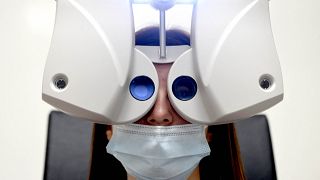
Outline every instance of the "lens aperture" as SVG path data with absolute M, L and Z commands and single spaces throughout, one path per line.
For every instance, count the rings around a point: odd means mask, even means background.
M 176 78 L 173 83 L 172 86 L 172 91 L 175 97 L 180 100 L 185 101 L 191 100 L 196 94 L 197 92 L 197 84 L 195 80 L 191 77 L 187 76 L 179 76 L 181 77 Z
M 136 99 L 140 101 L 145 101 L 152 97 L 152 94 L 153 96 L 155 90 L 155 86 L 153 82 L 149 77 L 145 76 L 136 76 L 131 82 L 129 86 L 129 89 L 132 96 Z

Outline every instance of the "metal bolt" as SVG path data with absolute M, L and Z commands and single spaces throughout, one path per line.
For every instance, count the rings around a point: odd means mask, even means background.
M 269 79 L 265 78 L 263 78 L 260 82 L 260 84 L 261 88 L 266 90 L 270 88 L 272 83 L 271 82 Z
M 55 86 L 59 89 L 64 89 L 66 87 L 67 83 L 65 79 L 61 78 L 57 79 L 55 82 Z

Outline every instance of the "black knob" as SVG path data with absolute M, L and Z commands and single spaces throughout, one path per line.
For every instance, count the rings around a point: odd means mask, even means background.
M 271 84 L 271 81 L 269 79 L 265 78 L 263 78 L 260 82 L 260 84 L 261 88 L 266 90 L 270 88 Z
M 59 89 L 64 89 L 67 85 L 67 83 L 65 79 L 61 78 L 57 79 L 55 82 L 55 86 Z

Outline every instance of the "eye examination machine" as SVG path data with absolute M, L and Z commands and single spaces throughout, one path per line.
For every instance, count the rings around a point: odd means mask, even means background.
M 282 75 L 271 27 L 268 0 L 139 0 L 57 0 L 57 11 L 54 30 L 43 79 L 42 96 L 43 100 L 53 106 L 71 115 L 87 119 L 93 122 L 113 125 L 131 123 L 142 117 L 153 107 L 158 93 L 159 81 L 154 63 L 173 63 L 169 73 L 167 83 L 168 97 L 174 109 L 186 120 L 192 123 L 211 125 L 228 123 L 250 117 L 271 107 L 283 100 L 283 86 Z M 160 42 L 159 46 L 135 46 L 135 38 L 134 17 L 132 7 L 134 3 L 148 3 L 159 11 L 159 30 Z M 175 5 L 184 3 L 193 4 L 190 38 L 191 42 L 190 46 L 166 46 L 166 11 Z

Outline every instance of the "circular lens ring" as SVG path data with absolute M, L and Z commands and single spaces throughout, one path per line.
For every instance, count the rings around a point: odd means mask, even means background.
M 185 101 L 191 100 L 196 94 L 197 92 L 197 84 L 195 80 L 192 77 L 188 76 L 179 76 L 179 77 L 175 79 L 172 85 L 172 91 L 175 97 L 180 100 Z
M 149 99 L 153 96 L 155 90 L 155 86 L 154 83 L 151 78 L 150 78 L 146 76 L 137 76 L 130 82 L 129 89 L 131 95 L 137 100 L 141 101 L 145 101 Z

